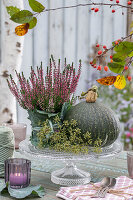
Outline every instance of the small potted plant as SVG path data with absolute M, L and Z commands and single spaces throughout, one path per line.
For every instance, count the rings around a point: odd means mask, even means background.
M 22 107 L 28 111 L 30 122 L 31 120 L 32 132 L 31 141 L 35 146 L 37 142 L 37 136 L 36 138 L 37 133 L 40 128 L 39 123 L 43 123 L 47 118 L 52 129 L 55 125 L 53 119 L 56 115 L 60 114 L 62 120 L 66 111 L 70 106 L 72 104 L 73 96 L 77 86 L 81 72 L 81 61 L 79 61 L 79 66 L 77 74 L 73 65 L 67 65 L 65 58 L 64 68 L 61 72 L 61 64 L 59 59 L 57 65 L 52 55 L 50 61 L 49 67 L 47 67 L 47 72 L 44 78 L 44 71 L 43 73 L 42 62 L 40 68 L 37 67 L 37 74 L 32 67 L 31 70 L 29 79 L 26 79 L 23 73 L 21 74 L 16 72 L 18 80 L 19 85 L 18 87 L 14 80 L 11 74 L 9 79 L 7 80 L 10 90 L 15 97 L 21 107 Z

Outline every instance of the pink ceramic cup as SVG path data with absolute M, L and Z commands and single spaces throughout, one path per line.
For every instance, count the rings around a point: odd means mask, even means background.
M 129 177 L 133 179 L 133 151 L 129 152 L 127 152 L 127 165 Z
M 26 133 L 27 125 L 23 123 L 6 123 L 2 125 L 10 127 L 13 131 L 15 139 L 15 149 L 18 149 L 19 147 L 19 143 L 24 140 L 25 140 L 26 136 Z

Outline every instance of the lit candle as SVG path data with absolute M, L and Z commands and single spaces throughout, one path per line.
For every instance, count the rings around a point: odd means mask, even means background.
M 28 159 L 16 158 L 12 158 L 5 161 L 5 183 L 9 182 L 11 188 L 17 189 L 20 188 L 28 187 L 30 183 L 31 173 L 31 161 L 27 160 Z
M 10 184 L 16 186 L 17 185 L 21 185 L 26 184 L 27 180 L 27 178 L 26 174 L 18 173 L 14 173 L 16 174 L 11 173 L 9 177 Z

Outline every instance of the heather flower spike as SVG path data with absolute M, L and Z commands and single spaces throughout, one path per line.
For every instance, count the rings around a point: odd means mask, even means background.
M 63 104 L 70 101 L 71 95 L 75 92 L 79 79 L 81 72 L 81 59 L 79 62 L 79 66 L 77 74 L 76 75 L 75 69 L 72 62 L 72 65 L 68 65 L 66 64 L 66 60 L 65 58 L 64 69 L 62 73 L 61 70 L 61 63 L 59 59 L 58 64 L 57 66 L 56 63 L 52 55 L 50 59 L 50 64 L 48 68 L 47 66 L 47 71 L 45 77 L 44 77 L 43 73 L 42 62 L 40 67 L 41 68 L 37 67 L 37 73 L 35 73 L 35 70 L 31 67 L 30 77 L 26 81 L 26 79 L 23 73 L 22 74 L 16 73 L 20 87 L 20 90 L 19 88 L 13 79 L 11 74 L 9 80 L 7 80 L 8 84 L 9 87 L 12 93 L 16 98 L 21 107 L 28 110 L 32 110 L 36 109 L 41 110 L 48 112 L 60 112 Z

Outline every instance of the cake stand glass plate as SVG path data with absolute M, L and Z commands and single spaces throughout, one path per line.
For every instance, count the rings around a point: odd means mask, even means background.
M 114 142 L 111 146 L 102 148 L 102 152 L 100 153 L 94 153 L 94 152 L 90 150 L 88 154 L 78 154 L 78 155 L 70 153 L 58 152 L 47 148 L 42 150 L 37 148 L 31 144 L 31 142 L 27 139 L 23 141 L 19 144 L 19 146 L 20 152 L 30 159 L 31 157 L 35 160 L 41 159 L 39 160 L 46 159 L 57 160 L 64 161 L 66 162 L 66 166 L 62 169 L 54 171 L 51 174 L 51 181 L 57 184 L 70 186 L 73 185 L 85 184 L 89 183 L 91 179 L 90 177 L 90 173 L 84 171 L 77 168 L 75 164 L 75 162 L 78 162 L 82 160 L 96 159 L 96 160 L 100 159 L 104 159 L 109 158 L 107 157 L 113 158 L 119 153 L 122 151 L 122 144 L 118 141 Z

